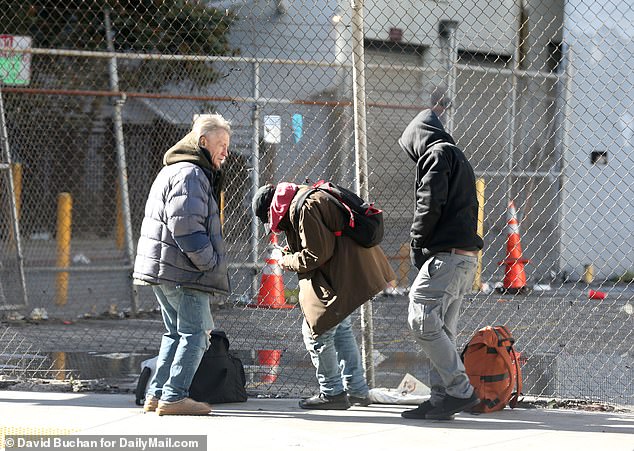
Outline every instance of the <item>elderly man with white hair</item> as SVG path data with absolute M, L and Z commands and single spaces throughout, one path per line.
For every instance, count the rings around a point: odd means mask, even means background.
M 210 405 L 189 398 L 189 388 L 203 355 L 209 344 L 209 332 L 214 326 L 210 308 L 210 295 L 229 293 L 229 281 L 220 218 L 220 194 L 222 187 L 221 167 L 227 159 L 231 132 L 230 125 L 221 115 L 205 114 L 198 117 L 193 124 L 192 131 L 166 152 L 163 159 L 164 166 L 153 183 L 147 201 L 138 244 L 133 276 L 136 283 L 152 285 L 161 309 L 166 331 L 162 338 L 156 369 L 143 407 L 146 412 L 156 411 L 158 415 L 207 415 L 211 410 Z

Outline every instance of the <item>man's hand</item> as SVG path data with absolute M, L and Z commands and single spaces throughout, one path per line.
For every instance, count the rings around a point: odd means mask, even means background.
M 281 249 L 277 248 L 276 248 L 272 250 L 271 254 L 271 258 L 281 263 L 284 254 L 283 253 Z
M 291 267 L 292 258 L 293 254 L 289 250 L 288 252 L 284 254 L 283 258 L 279 261 L 283 269 L 287 271 L 295 272 Z
M 412 264 L 419 270 L 421 269 L 424 264 L 426 260 L 424 259 L 422 249 L 413 247 L 411 247 L 410 250 L 410 259 Z

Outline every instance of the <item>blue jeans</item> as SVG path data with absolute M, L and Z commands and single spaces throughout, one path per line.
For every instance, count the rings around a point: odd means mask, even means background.
M 467 398 L 474 392 L 456 348 L 456 335 L 461 303 L 464 294 L 471 290 L 477 266 L 477 257 L 441 252 L 430 258 L 423 265 L 410 289 L 409 297 L 408 322 L 412 330 L 416 335 L 431 363 L 430 373 L 431 403 L 438 406 L 447 394 L 454 397 Z
M 347 317 L 339 324 L 323 333 L 314 340 L 306 321 L 303 322 L 302 331 L 305 345 L 310 355 L 312 362 L 316 369 L 316 374 L 319 384 L 321 393 L 328 396 L 334 396 L 346 391 L 353 396 L 364 397 L 368 396 L 368 388 L 363 369 L 359 349 L 352 328 L 351 318 Z
M 148 394 L 165 401 L 172 402 L 188 397 L 191 383 L 205 351 L 209 345 L 209 331 L 213 329 L 214 325 L 209 303 L 209 294 L 201 291 L 184 288 L 176 285 L 163 284 L 152 287 L 160 305 L 163 319 L 167 332 L 163 335 L 157 360 L 156 369 L 148 390 Z

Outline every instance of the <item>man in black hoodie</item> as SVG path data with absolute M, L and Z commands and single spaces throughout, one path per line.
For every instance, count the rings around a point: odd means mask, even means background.
M 410 289 L 408 323 L 420 342 L 431 363 L 430 374 L 431 398 L 414 409 L 402 412 L 403 418 L 418 419 L 453 419 L 453 414 L 475 407 L 480 402 L 470 383 L 456 348 L 455 339 L 462 297 L 472 286 L 476 270 L 478 252 L 483 246 L 483 240 L 476 234 L 478 206 L 473 169 L 462 152 L 444 129 L 437 114 L 441 114 L 447 105 L 437 101 L 432 107 L 419 113 L 406 128 L 399 140 L 400 146 L 415 163 L 415 188 L 416 204 L 411 232 L 411 260 L 419 271 Z

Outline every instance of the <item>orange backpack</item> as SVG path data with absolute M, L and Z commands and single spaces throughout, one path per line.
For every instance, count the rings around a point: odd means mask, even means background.
M 522 378 L 520 365 L 518 361 L 519 357 L 513 346 L 515 340 L 508 329 L 504 326 L 487 326 L 477 331 L 465 347 L 461 355 L 467 375 L 481 402 L 471 411 L 484 413 L 502 410 L 507 404 L 512 408 L 516 407 L 522 388 Z

